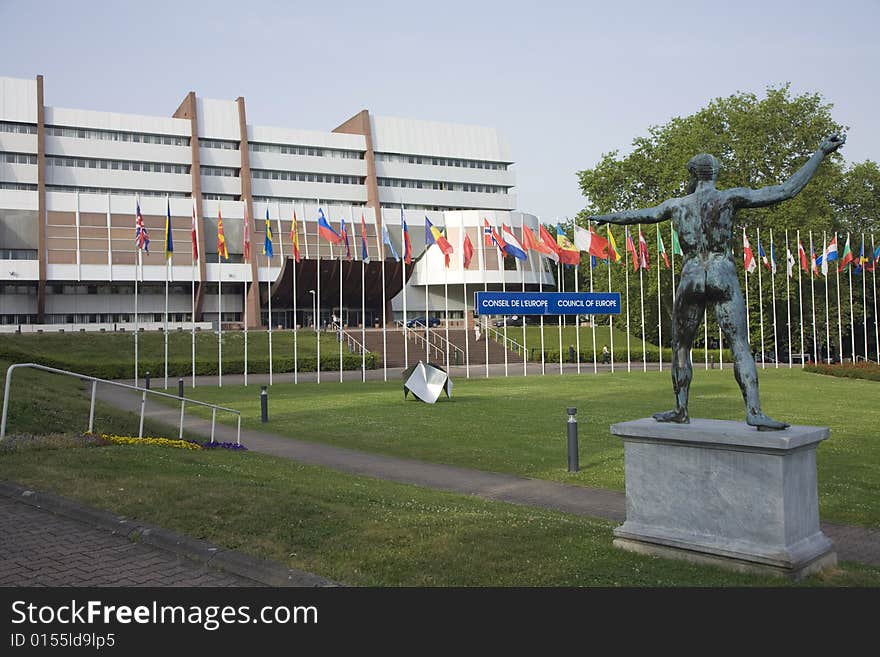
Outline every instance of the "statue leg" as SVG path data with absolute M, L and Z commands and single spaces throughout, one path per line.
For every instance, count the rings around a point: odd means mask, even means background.
M 672 378 L 676 401 L 675 409 L 652 415 L 657 421 L 666 422 L 689 423 L 688 406 L 689 389 L 693 373 L 690 353 L 697 330 L 702 320 L 705 306 L 705 298 L 702 292 L 695 292 L 692 282 L 682 279 L 673 309 L 672 334 Z
M 756 365 L 750 348 L 746 320 L 746 311 L 743 299 L 737 282 L 731 299 L 718 303 L 716 307 L 716 316 L 733 353 L 735 378 L 740 387 L 745 404 L 747 424 L 755 426 L 760 430 L 775 430 L 784 429 L 788 424 L 771 419 L 762 412 L 760 406 Z

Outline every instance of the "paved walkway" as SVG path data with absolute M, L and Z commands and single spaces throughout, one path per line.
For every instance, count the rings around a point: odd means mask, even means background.
M 124 536 L 5 497 L 0 495 L 0 586 L 153 586 L 157 587 L 244 586 L 259 586 L 257 582 L 217 570 L 150 545 L 134 542 Z
M 376 454 L 299 440 L 242 428 L 241 440 L 250 450 L 346 472 L 513 503 L 622 522 L 626 516 L 625 495 L 620 492 L 572 485 Z M 835 544 L 839 559 L 880 566 L 880 530 L 863 527 L 824 522 L 821 528 Z M 123 389 L 105 386 L 98 391 L 100 399 L 119 408 L 135 412 L 140 411 L 140 395 Z M 179 421 L 179 410 L 147 399 L 146 413 L 151 419 L 176 427 Z M 187 415 L 185 425 L 186 430 L 206 437 L 210 437 L 210 422 Z M 236 441 L 235 428 L 217 423 L 215 441 Z

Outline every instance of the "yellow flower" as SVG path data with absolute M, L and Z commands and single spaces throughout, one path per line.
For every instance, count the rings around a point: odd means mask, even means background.
M 197 450 L 202 449 L 200 445 L 188 441 L 177 439 L 171 439 L 160 437 L 151 437 L 137 438 L 129 436 L 124 436 L 103 434 L 101 438 L 111 443 L 123 445 L 152 445 L 176 448 Z

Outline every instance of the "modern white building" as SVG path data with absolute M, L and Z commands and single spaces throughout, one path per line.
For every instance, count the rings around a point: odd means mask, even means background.
M 523 224 L 537 231 L 537 218 L 517 212 L 513 159 L 505 140 L 492 128 L 373 116 L 365 109 L 328 133 L 248 124 L 244 100 L 204 100 L 191 91 L 170 118 L 45 106 L 42 75 L 35 80 L 0 78 L 0 324 L 127 325 L 135 322 L 134 289 L 138 285 L 138 324 L 161 326 L 165 311 L 165 284 L 168 279 L 170 322 L 217 321 L 221 307 L 223 323 L 265 324 L 271 286 L 274 325 L 311 324 L 317 307 L 323 321 L 337 312 L 345 323 L 377 323 L 384 309 L 386 319 L 401 318 L 403 311 L 425 314 L 429 314 L 466 318 L 474 290 L 552 286 L 553 278 L 535 255 L 523 262 L 502 258 L 496 248 L 483 243 L 483 222 L 511 226 L 519 237 Z M 448 269 L 436 246 L 425 252 L 425 217 L 444 231 L 455 251 Z M 318 236 L 319 207 L 337 233 L 345 221 L 350 253 Z M 404 255 L 401 217 L 407 223 L 414 262 L 409 266 L 394 261 L 381 236 L 384 225 L 398 253 Z M 134 237 L 137 202 L 150 237 L 150 253 L 139 256 Z M 218 260 L 218 216 L 222 218 L 229 259 Z M 476 250 L 469 269 L 463 267 L 462 256 L 465 233 Z M 170 210 L 173 253 L 165 259 L 165 222 Z M 275 257 L 263 256 L 267 211 Z M 364 265 L 363 303 L 361 297 L 362 231 L 365 235 L 369 265 Z M 250 217 L 250 259 L 243 259 L 246 214 Z M 295 214 L 301 260 L 295 263 L 292 230 Z M 193 258 L 192 229 L 195 223 L 199 258 Z

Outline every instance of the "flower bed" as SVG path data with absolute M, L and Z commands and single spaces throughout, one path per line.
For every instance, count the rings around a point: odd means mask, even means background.
M 854 363 L 834 365 L 825 365 L 821 364 L 805 366 L 804 370 L 815 373 L 839 377 L 863 379 L 875 381 L 880 381 L 880 365 L 869 362 Z
M 102 434 L 100 438 L 106 444 L 133 445 L 152 445 L 175 448 L 196 450 L 205 449 L 224 449 L 236 451 L 245 451 L 248 449 L 243 445 L 230 442 L 201 442 L 189 439 L 170 439 L 162 437 L 151 437 L 137 438 L 137 437 Z

